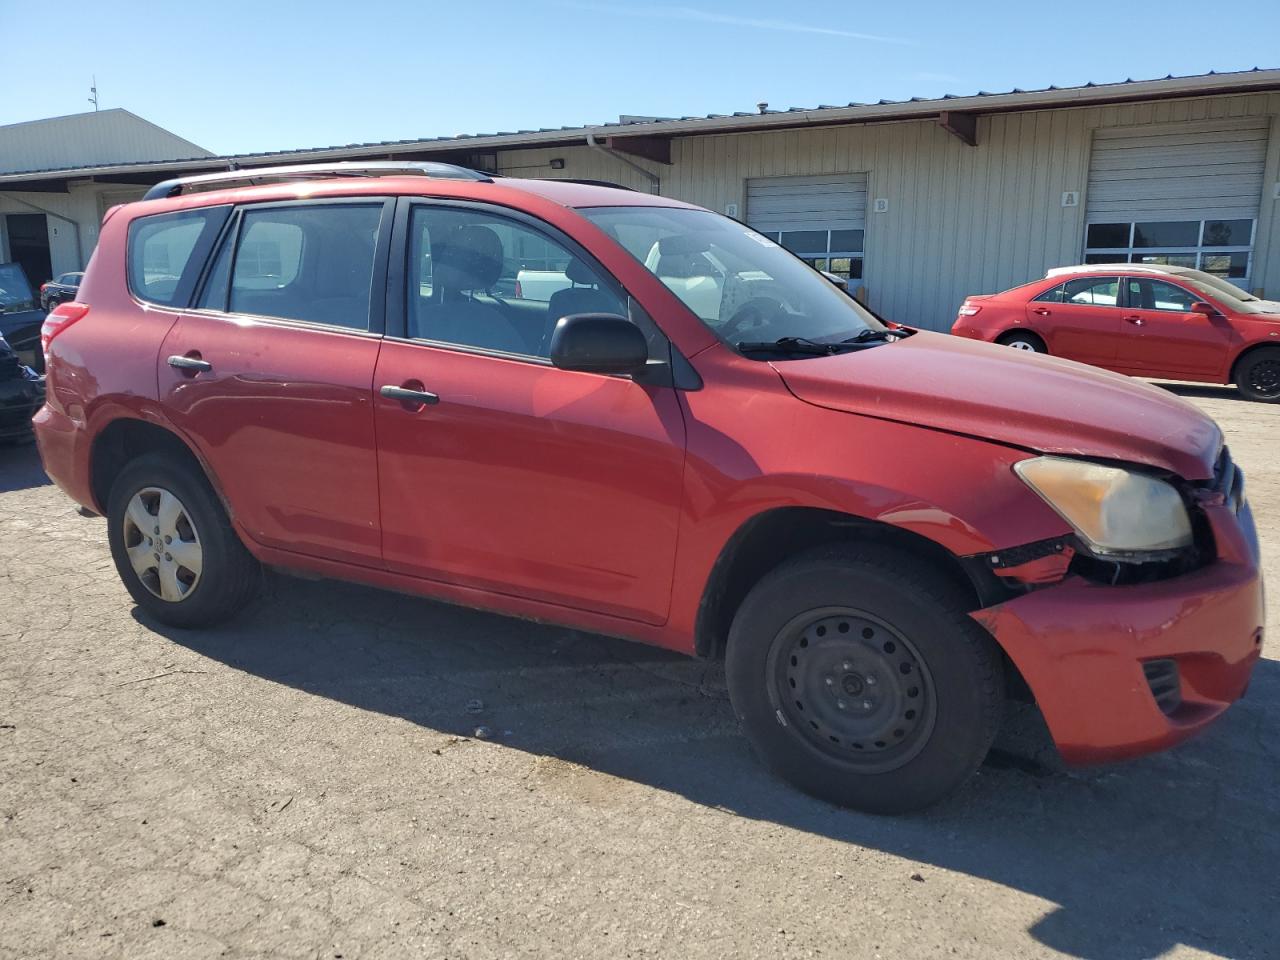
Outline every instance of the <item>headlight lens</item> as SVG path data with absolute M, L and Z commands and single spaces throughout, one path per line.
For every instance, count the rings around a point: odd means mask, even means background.
M 1181 496 L 1170 483 L 1138 472 L 1060 457 L 1044 456 L 1017 462 L 1014 470 L 1041 498 L 1070 524 L 1093 551 L 1100 554 L 1138 554 L 1170 551 L 1189 546 L 1193 540 L 1190 519 Z

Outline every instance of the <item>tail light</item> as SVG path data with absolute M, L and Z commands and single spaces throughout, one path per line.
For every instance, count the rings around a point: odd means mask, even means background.
M 42 324 L 40 334 L 42 351 L 47 355 L 51 341 L 61 332 L 85 316 L 89 311 L 89 305 L 72 301 L 61 304 L 46 316 Z
M 523 299 L 522 289 L 520 281 L 517 279 L 514 286 L 514 293 L 513 295 L 515 299 Z
M 982 308 L 980 306 L 972 304 L 967 301 L 960 307 L 958 312 L 960 316 L 966 317 L 970 317 L 979 313 Z
M 41 284 L 39 288 L 40 293 L 44 293 L 49 285 L 48 282 Z

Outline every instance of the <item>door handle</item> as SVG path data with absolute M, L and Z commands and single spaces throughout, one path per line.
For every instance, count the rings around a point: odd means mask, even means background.
M 197 372 L 207 372 L 212 370 L 212 364 L 198 357 L 175 355 L 169 357 L 167 361 L 170 366 L 175 368 Z
M 1124 317 L 1124 320 L 1135 325 L 1140 326 L 1145 322 L 1141 316 L 1133 315 Z
M 439 396 L 428 391 L 390 385 L 380 386 L 379 392 L 381 396 L 396 400 L 408 405 L 433 405 L 439 403 Z
M 1046 316 L 1050 315 L 1051 311 L 1049 309 L 1041 307 L 1043 308 L 1035 308 L 1032 312 L 1038 315 L 1042 316 Z

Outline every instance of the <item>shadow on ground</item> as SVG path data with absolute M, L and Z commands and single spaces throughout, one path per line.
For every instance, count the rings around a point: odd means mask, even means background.
M 0 493 L 12 492 L 38 486 L 49 484 L 50 480 L 43 470 L 35 445 L 28 442 L 15 445 L 0 444 Z
M 1175 752 L 1123 765 L 1075 773 L 1047 772 L 1030 761 L 1045 741 L 1024 718 L 1000 745 L 1013 763 L 988 764 L 957 798 L 927 814 L 898 820 L 844 812 L 801 795 L 763 773 L 737 732 L 718 666 L 628 643 L 342 584 L 270 578 L 264 599 L 233 625 L 207 632 L 162 631 L 175 642 L 240 670 L 363 709 L 402 718 L 443 733 L 471 736 L 478 722 L 488 725 L 505 748 L 551 755 L 729 812 L 846 843 L 872 847 L 1023 891 L 1056 905 L 1028 932 L 1042 943 L 1073 957 L 1117 960 L 1155 957 L 1180 943 L 1232 958 L 1269 956 L 1279 931 L 1274 866 L 1280 859 L 1279 720 L 1261 706 L 1280 698 L 1280 663 L 1262 660 L 1250 695 L 1207 735 Z M 485 704 L 478 716 L 466 710 L 473 699 Z
M 1254 403 L 1232 386 L 1222 385 L 1196 384 L 1181 382 L 1153 382 L 1154 385 L 1187 399 L 1195 398 L 1234 401 L 1245 403 Z

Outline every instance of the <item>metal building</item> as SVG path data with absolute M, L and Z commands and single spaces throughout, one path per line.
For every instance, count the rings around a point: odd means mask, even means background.
M 928 328 L 948 329 L 964 296 L 997 291 L 1040 276 L 1054 266 L 1125 259 L 1199 266 L 1265 296 L 1280 297 L 1280 69 L 1067 88 L 675 119 L 627 117 L 606 125 L 406 141 L 183 161 L 90 165 L 33 173 L 0 174 L 0 200 L 38 196 L 80 211 L 87 252 L 102 208 L 177 173 L 312 160 L 422 158 L 457 162 L 512 176 L 605 179 L 699 204 L 742 219 L 821 267 L 850 276 L 869 304 L 887 317 Z
M 129 112 L 117 108 L 0 126 L 0 175 L 26 171 L 209 157 L 211 152 Z M 112 191 L 102 182 L 73 194 L 64 188 L 48 192 L 42 183 L 34 183 L 24 192 L 0 191 L 0 261 L 13 260 L 22 263 L 31 282 L 37 285 L 57 274 L 81 268 L 96 241 L 96 226 L 112 198 Z M 133 190 L 122 195 L 129 200 L 137 196 Z

